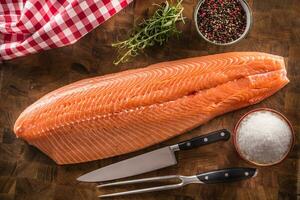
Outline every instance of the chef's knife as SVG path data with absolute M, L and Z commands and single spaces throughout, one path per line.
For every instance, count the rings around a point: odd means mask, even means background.
M 205 135 L 196 137 L 186 141 L 170 146 L 165 147 L 134 157 L 115 163 L 93 171 L 83 175 L 77 178 L 78 181 L 89 182 L 98 182 L 118 179 L 140 174 L 148 172 L 167 167 L 173 165 L 177 164 L 177 161 L 174 152 L 181 150 L 187 150 L 201 146 L 219 141 L 226 140 L 230 139 L 230 133 L 227 129 L 222 129 Z

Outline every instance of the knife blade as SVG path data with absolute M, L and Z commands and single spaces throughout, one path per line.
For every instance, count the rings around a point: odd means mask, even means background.
M 177 163 L 175 152 L 181 150 L 187 150 L 195 148 L 201 146 L 219 141 L 226 140 L 230 139 L 230 132 L 225 129 L 215 131 L 205 135 L 196 137 L 186 141 L 173 145 L 165 147 L 143 154 L 109 165 L 98 169 L 83 175 L 77 178 L 78 181 L 87 182 L 99 182 L 113 180 L 127 177 L 144 173 L 152 171 L 174 165 L 178 164 Z

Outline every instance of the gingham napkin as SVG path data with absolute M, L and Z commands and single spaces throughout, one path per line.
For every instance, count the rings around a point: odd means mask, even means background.
M 79 39 L 128 5 L 133 0 L 0 0 L 0 60 L 6 60 L 25 55 L 35 53 L 40 51 L 64 46 L 75 43 Z

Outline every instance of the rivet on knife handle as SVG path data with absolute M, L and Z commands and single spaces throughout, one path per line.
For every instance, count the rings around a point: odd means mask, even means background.
M 187 150 L 191 149 L 208 144 L 213 143 L 218 141 L 227 140 L 230 138 L 230 133 L 228 130 L 224 129 L 216 131 L 215 131 L 211 133 L 201 136 L 193 138 L 189 140 L 182 142 L 178 144 L 180 150 Z
M 221 183 L 228 182 L 237 181 L 253 177 L 255 176 L 257 172 L 255 168 L 227 168 L 229 169 L 224 169 L 220 170 L 212 171 L 204 173 L 198 174 L 197 177 L 200 181 L 206 184 L 213 183 Z

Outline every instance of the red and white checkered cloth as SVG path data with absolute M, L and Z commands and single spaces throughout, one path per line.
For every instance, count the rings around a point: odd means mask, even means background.
M 79 39 L 128 5 L 133 0 L 0 0 L 0 60 L 6 60 L 25 55 L 30 54 L 44 50 L 60 47 L 75 43 Z

